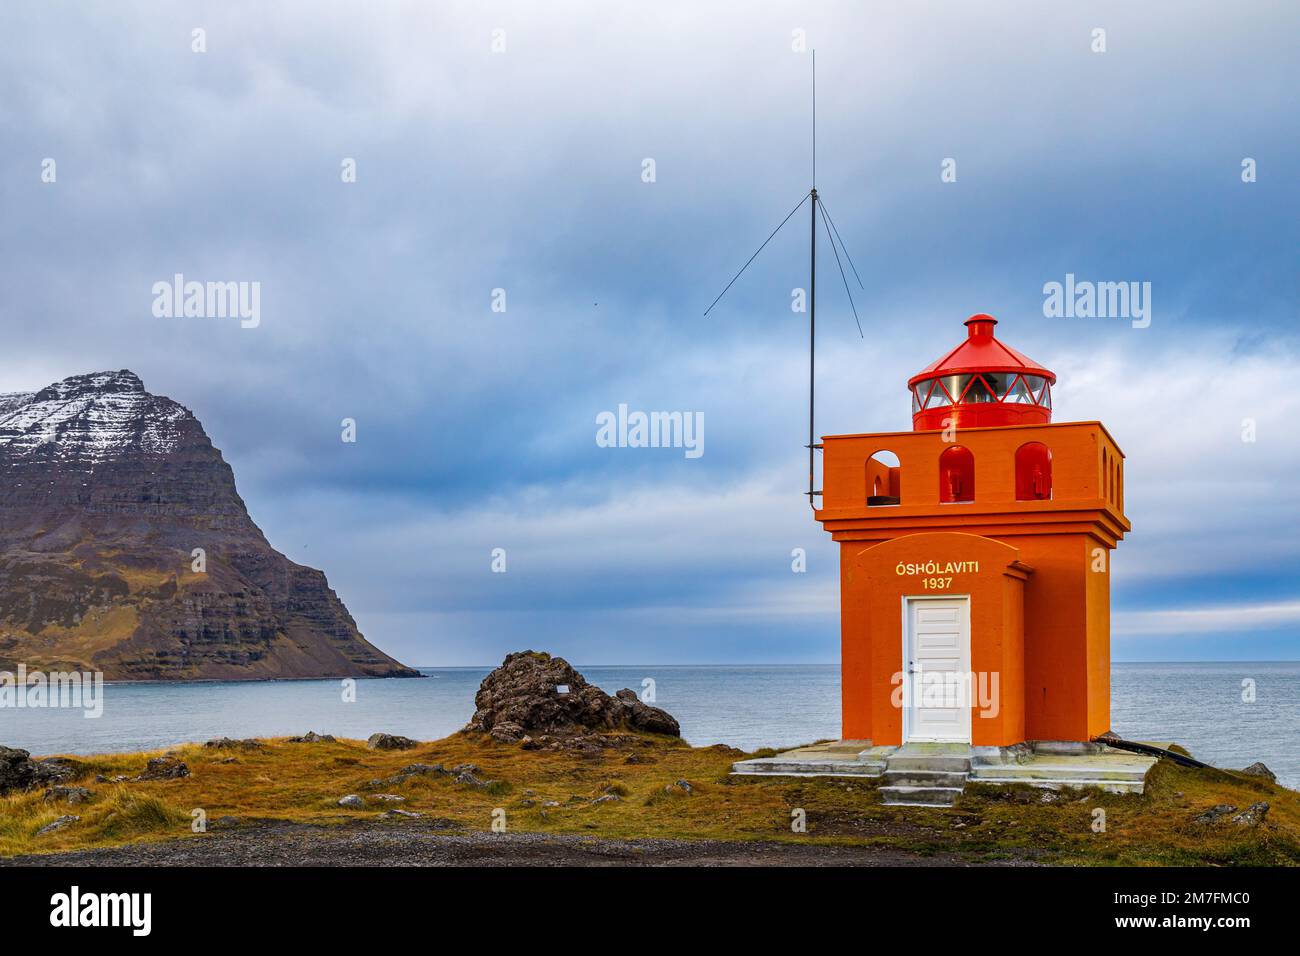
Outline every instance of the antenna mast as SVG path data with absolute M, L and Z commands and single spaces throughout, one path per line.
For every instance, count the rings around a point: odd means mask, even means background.
M 809 376 L 809 433 L 807 446 L 809 462 L 808 487 L 807 495 L 809 506 L 815 510 L 815 497 L 821 493 L 815 489 L 815 454 L 817 447 L 815 436 L 815 318 L 816 274 L 816 232 L 818 196 L 816 188 L 816 75 L 815 48 L 812 52 L 812 180 L 810 214 L 810 279 L 809 302 L 810 359 Z
M 815 498 L 822 493 L 815 488 L 815 452 L 821 448 L 815 437 L 815 328 L 817 224 L 819 216 L 827 232 L 861 338 L 863 333 L 858 315 L 840 259 L 840 250 L 849 263 L 861 288 L 865 288 L 837 230 L 816 189 L 816 82 L 815 49 L 812 53 L 812 187 L 747 261 L 705 311 L 707 316 L 758 255 L 806 201 L 811 199 L 810 216 L 809 342 L 809 433 L 807 445 L 809 461 L 809 481 L 807 495 L 810 507 L 816 509 Z

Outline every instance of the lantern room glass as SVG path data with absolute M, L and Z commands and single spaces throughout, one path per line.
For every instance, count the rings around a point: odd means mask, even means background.
M 1016 373 L 990 372 L 983 372 L 982 377 L 990 390 L 999 401 L 1005 399 L 1011 389 L 1017 377 Z
M 962 399 L 964 404 L 984 404 L 997 402 L 998 398 L 986 383 L 983 376 L 973 376 L 971 381 Z
M 929 393 L 924 402 L 924 408 L 931 408 L 942 407 L 952 404 L 940 381 L 936 380 L 931 380 L 928 382 L 924 382 L 918 387 L 922 389 L 929 389 Z
M 960 403 L 964 392 L 972 379 L 970 374 L 942 376 L 938 381 L 944 388 L 954 404 Z
M 1036 400 L 1025 380 L 1024 376 L 1017 376 L 1016 380 L 1005 397 L 1005 402 L 1013 404 L 1023 404 L 1032 405 L 1036 403 Z

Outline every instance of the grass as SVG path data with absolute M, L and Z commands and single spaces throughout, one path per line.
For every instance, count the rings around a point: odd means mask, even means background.
M 361 741 L 342 740 L 331 744 L 292 744 L 283 739 L 266 740 L 261 750 L 221 750 L 189 745 L 172 750 L 192 771 L 188 778 L 152 782 L 95 783 L 95 776 L 137 775 L 154 752 L 87 758 L 87 774 L 76 783 L 94 792 L 91 801 L 73 806 L 44 802 L 41 790 L 0 798 L 0 855 L 69 850 L 175 837 L 204 839 L 191 833 L 194 811 L 202 810 L 210 824 L 226 816 L 333 824 L 358 819 L 373 820 L 390 805 L 449 821 L 467 830 L 491 830 L 493 810 L 505 809 L 510 830 L 616 838 L 772 840 L 874 845 L 922 853 L 953 852 L 971 859 L 1022 859 L 1085 865 L 1300 865 L 1300 794 L 1255 778 L 1219 771 L 1190 769 L 1163 762 L 1152 768 L 1144 796 L 1066 790 L 1043 801 L 1046 791 L 1025 787 L 969 787 L 958 806 L 948 809 L 882 807 L 874 781 L 837 778 L 732 778 L 729 765 L 749 755 L 728 747 L 691 748 L 682 742 L 646 736 L 592 755 L 530 751 L 473 735 L 458 734 L 401 752 L 370 751 Z M 1219 802 L 1243 808 L 1259 800 L 1271 804 L 1266 823 L 1257 827 L 1195 824 L 1193 817 Z M 450 775 L 414 776 L 393 784 L 385 779 L 414 762 L 450 766 L 472 762 L 487 788 L 458 784 Z M 407 798 L 397 805 L 368 800 L 365 809 L 341 809 L 336 801 L 349 794 L 393 793 Z M 38 838 L 36 831 L 64 813 L 81 816 L 76 823 Z M 792 813 L 803 809 L 808 831 L 791 832 Z

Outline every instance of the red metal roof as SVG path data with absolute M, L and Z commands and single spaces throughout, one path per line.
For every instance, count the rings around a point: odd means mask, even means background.
M 919 382 L 939 376 L 985 372 L 1020 373 L 1045 377 L 1052 385 L 1057 381 L 1054 373 L 1001 342 L 993 335 L 993 327 L 998 322 L 993 316 L 981 313 L 972 316 L 964 323 L 968 330 L 968 337 L 947 353 L 907 381 L 910 389 Z

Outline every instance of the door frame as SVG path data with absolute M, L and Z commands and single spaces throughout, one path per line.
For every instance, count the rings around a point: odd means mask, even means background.
M 971 701 L 967 698 L 964 714 L 965 739 L 957 741 L 937 741 L 932 738 L 913 737 L 911 733 L 912 715 L 911 696 L 911 672 L 908 666 L 909 657 L 910 625 L 909 609 L 912 602 L 947 601 L 958 601 L 962 602 L 966 638 L 965 653 L 966 673 L 971 674 L 973 651 L 973 634 L 971 626 L 971 594 L 951 594 L 901 595 L 902 642 L 900 668 L 903 678 L 903 695 L 901 739 L 903 746 L 910 742 L 972 743 Z

